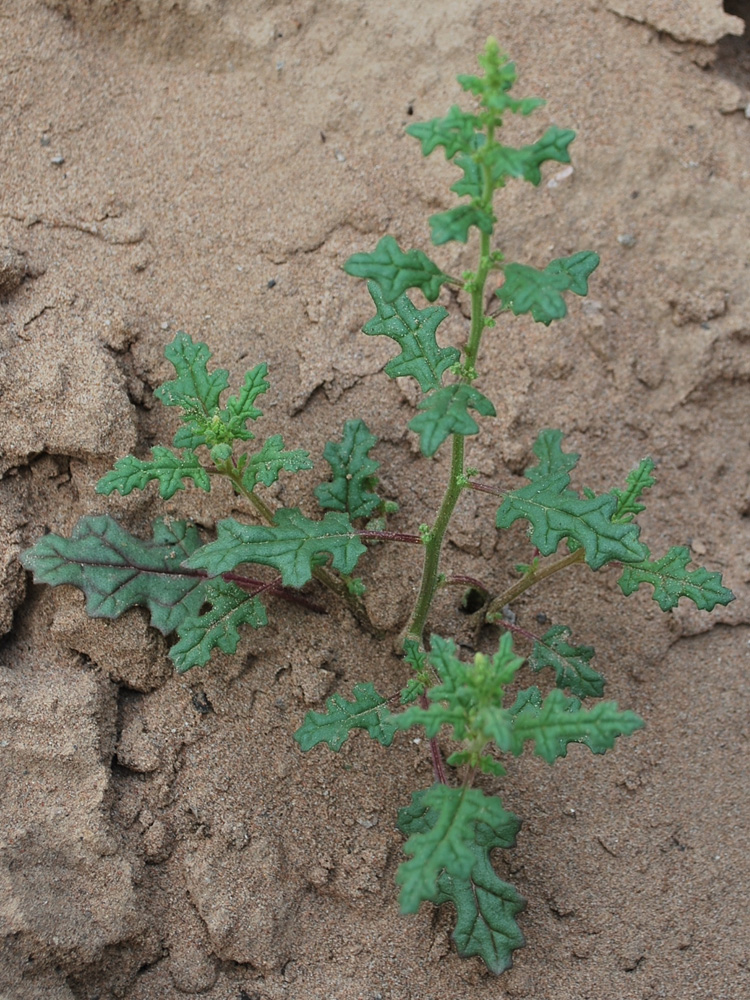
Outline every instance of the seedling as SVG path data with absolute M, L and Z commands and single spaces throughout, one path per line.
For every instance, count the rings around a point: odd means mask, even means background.
M 107 515 L 82 517 L 69 539 L 49 533 L 22 557 L 38 582 L 72 584 L 84 591 L 90 616 L 115 618 L 136 604 L 148 608 L 153 626 L 174 640 L 169 654 L 179 672 L 207 664 L 214 649 L 235 653 L 243 624 L 258 629 L 268 621 L 264 598 L 275 597 L 317 607 L 320 593 L 301 592 L 314 579 L 345 602 L 364 624 L 363 582 L 352 574 L 373 541 L 410 544 L 423 565 L 421 586 L 400 643 L 413 676 L 394 701 L 367 683 L 356 684 L 349 699 L 334 693 L 322 712 L 310 711 L 294 737 L 304 752 L 322 744 L 337 752 L 353 730 L 362 729 L 386 748 L 403 729 L 425 730 L 435 783 L 416 791 L 397 816 L 407 858 L 397 871 L 402 913 L 415 913 L 423 902 L 452 902 L 456 910 L 455 943 L 461 956 L 479 955 L 493 972 L 505 971 L 524 939 L 515 919 L 525 902 L 492 868 L 490 851 L 513 846 L 521 821 L 503 808 L 495 788 L 505 769 L 497 753 L 519 756 L 527 744 L 551 764 L 577 742 L 599 755 L 644 724 L 637 715 L 601 698 L 605 680 L 592 665 L 593 648 L 571 642 L 572 628 L 558 623 L 539 636 L 505 619 L 503 609 L 537 583 L 580 562 L 596 571 L 613 562 L 621 567 L 619 587 L 628 596 L 646 582 L 665 612 L 685 597 L 707 612 L 734 599 L 717 572 L 689 567 L 690 551 L 679 546 L 654 559 L 639 535 L 643 493 L 654 485 L 654 463 L 646 457 L 627 477 L 623 488 L 598 495 L 569 485 L 579 456 L 563 450 L 561 431 L 544 429 L 536 440 L 523 487 L 503 493 L 464 465 L 465 438 L 479 433 L 478 419 L 494 417 L 495 405 L 477 386 L 482 338 L 499 313 L 528 314 L 545 325 L 566 315 L 565 292 L 585 296 L 599 257 L 588 249 L 538 267 L 507 261 L 492 241 L 497 220 L 492 199 L 514 177 L 539 185 L 545 161 L 568 163 L 573 131 L 552 126 L 532 145 L 508 148 L 497 137 L 506 114 L 530 115 L 543 101 L 510 97 L 516 70 L 491 39 L 479 59 L 484 76 L 459 76 L 459 85 L 478 99 L 474 112 L 452 107 L 447 116 L 408 127 L 426 156 L 440 147 L 463 174 L 451 188 L 463 201 L 429 219 L 435 245 L 478 238 L 477 268 L 458 277 L 447 274 L 420 250 L 403 251 L 392 237 L 384 236 L 371 253 L 357 253 L 344 264 L 348 274 L 365 279 L 376 312 L 363 333 L 392 339 L 401 350 L 385 367 L 386 376 L 414 378 L 422 396 L 410 425 L 427 460 L 445 445 L 451 449 L 450 469 L 439 510 L 413 533 L 391 531 L 386 522 L 397 508 L 378 494 L 378 462 L 369 454 L 378 441 L 361 419 L 350 420 L 322 454 L 331 471 L 314 492 L 324 516 L 310 519 L 297 508 L 275 508 L 262 492 L 284 474 L 313 468 L 307 451 L 287 449 L 277 433 L 257 441 L 258 400 L 269 388 L 265 363 L 249 371 L 239 392 L 220 403 L 229 383 L 226 370 L 209 370 L 209 347 L 179 332 L 165 352 L 177 375 L 155 391 L 159 401 L 182 412 L 172 448 L 154 447 L 148 460 L 127 456 L 98 482 L 98 493 L 126 495 L 155 481 L 165 501 L 190 484 L 209 492 L 213 476 L 225 477 L 254 510 L 256 523 L 221 520 L 214 540 L 206 542 L 188 520 L 157 520 L 150 541 L 135 538 Z M 424 634 L 437 590 L 467 578 L 452 578 L 443 568 L 443 542 L 456 505 L 476 490 L 498 494 L 497 530 L 526 520 L 534 551 L 506 592 L 494 596 L 473 580 L 486 620 L 501 630 L 496 653 L 463 661 L 450 637 Z M 417 306 L 407 294 L 415 288 L 432 304 L 445 285 L 469 295 L 472 321 L 464 349 L 440 345 L 435 334 L 448 313 L 442 305 Z M 505 697 L 523 666 L 549 677 L 551 689 L 545 695 L 536 684 Z M 446 760 L 437 737 L 446 735 L 454 748 Z M 513 632 L 526 645 L 525 657 L 513 651 Z

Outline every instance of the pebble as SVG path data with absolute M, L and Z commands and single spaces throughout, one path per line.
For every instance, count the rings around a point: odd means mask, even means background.
M 57 155 L 52 157 L 50 161 L 52 165 L 59 166 L 63 165 L 65 162 L 65 158 L 61 155 Z
M 636 238 L 633 234 L 629 233 L 618 235 L 617 239 L 618 243 L 627 248 L 635 246 L 636 242 Z

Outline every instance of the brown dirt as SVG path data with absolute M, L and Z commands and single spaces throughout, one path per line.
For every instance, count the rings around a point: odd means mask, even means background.
M 0 632 L 0 781 L 0 996 L 5 1000 L 171 1000 L 196 992 L 212 1000 L 373 999 L 737 1000 L 750 994 L 748 690 L 749 655 L 750 197 L 750 50 L 740 22 L 711 0 L 324 2 L 309 0 L 0 0 Z M 405 426 L 415 401 L 378 373 L 392 351 L 356 331 L 369 314 L 364 291 L 339 270 L 343 260 L 389 231 L 404 245 L 428 247 L 426 215 L 450 205 L 451 170 L 437 156 L 423 162 L 403 125 L 446 112 L 488 34 L 495 34 L 521 67 L 521 91 L 547 97 L 548 107 L 512 128 L 526 142 L 552 121 L 578 129 L 573 174 L 555 186 L 508 188 L 498 235 L 509 257 L 537 263 L 590 246 L 603 257 L 590 298 L 549 329 L 510 319 L 487 344 L 482 389 L 498 403 L 498 418 L 470 446 L 471 463 L 500 485 L 516 482 L 538 428 L 559 425 L 581 457 L 579 484 L 609 488 L 647 453 L 659 463 L 644 529 L 654 551 L 685 542 L 736 591 L 737 601 L 711 616 L 686 610 L 663 616 L 645 591 L 624 602 L 610 573 L 575 572 L 518 602 L 521 624 L 543 613 L 595 646 L 611 697 L 643 714 L 648 726 L 601 759 L 576 746 L 554 769 L 529 756 L 514 762 L 502 784 L 503 801 L 525 821 L 515 849 L 494 861 L 529 901 L 521 922 L 528 944 L 499 980 L 452 950 L 450 910 L 399 916 L 393 879 L 401 850 L 395 812 L 431 775 L 424 750 L 403 736 L 388 753 L 359 733 L 340 753 L 299 754 L 291 735 L 309 708 L 363 680 L 396 691 L 405 676 L 401 663 L 334 605 L 326 617 L 284 607 L 266 630 L 246 636 L 238 653 L 178 678 L 140 611 L 114 622 L 88 620 L 78 591 L 30 586 L 16 557 L 48 528 L 67 533 L 83 513 L 109 511 L 140 533 L 163 508 L 151 491 L 108 502 L 92 490 L 117 455 L 167 440 L 174 424 L 152 393 L 168 372 L 162 349 L 178 327 L 210 342 L 217 363 L 235 375 L 267 359 L 273 383 L 266 424 L 315 456 L 346 418 L 361 416 L 378 436 L 385 490 L 402 504 L 394 526 L 408 531 L 431 515 L 445 472 L 445 458 L 421 459 Z M 446 552 L 453 571 L 481 575 L 499 590 L 528 550 L 521 530 L 495 540 L 491 503 L 465 501 Z M 420 571 L 394 547 L 365 562 L 373 618 L 396 634 Z M 187 491 L 167 507 L 204 525 L 232 508 L 231 496 Z M 315 472 L 287 478 L 274 495 L 312 513 Z M 448 597 L 435 609 L 434 626 L 473 642 L 465 620 Z M 449 272 L 461 271 L 471 257 L 452 244 L 433 253 Z M 466 335 L 460 314 L 447 329 L 455 343 Z

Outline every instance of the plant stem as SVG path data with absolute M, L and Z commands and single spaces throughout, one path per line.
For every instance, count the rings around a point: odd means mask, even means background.
M 535 584 L 569 566 L 584 561 L 585 553 L 582 547 L 555 562 L 539 568 L 530 570 L 513 586 L 494 599 L 488 608 L 484 619 L 491 623 L 501 618 L 503 608 L 514 600 Z
M 425 554 L 421 584 L 414 610 L 405 634 L 405 640 L 415 640 L 421 647 L 423 640 L 423 633 L 428 613 L 437 588 L 441 549 L 447 527 L 462 490 L 459 480 L 463 473 L 464 453 L 464 436 L 455 433 L 452 437 L 452 457 L 449 481 L 434 524 L 425 542 Z

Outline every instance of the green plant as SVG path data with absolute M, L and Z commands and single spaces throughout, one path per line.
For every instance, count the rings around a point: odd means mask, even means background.
M 164 500 L 191 484 L 209 492 L 212 476 L 224 476 L 250 504 L 259 523 L 220 520 L 215 540 L 205 543 L 188 521 L 157 520 L 149 542 L 133 537 L 108 516 L 83 517 L 69 539 L 49 533 L 22 557 L 39 582 L 73 584 L 85 592 L 89 615 L 114 618 L 135 605 L 147 607 L 154 627 L 176 638 L 169 653 L 179 672 L 208 663 L 214 648 L 234 654 L 243 624 L 257 629 L 267 623 L 263 595 L 316 606 L 300 591 L 314 578 L 344 601 L 364 624 L 363 582 L 352 575 L 371 542 L 394 541 L 414 545 L 423 557 L 422 583 L 401 642 L 413 677 L 400 693 L 401 710 L 368 683 L 356 684 L 349 700 L 335 693 L 321 712 L 310 711 L 294 737 L 305 752 L 322 743 L 337 752 L 355 728 L 388 747 L 399 731 L 422 726 L 429 742 L 435 783 L 416 792 L 397 816 L 407 858 L 397 871 L 402 912 L 415 912 L 423 901 L 454 903 L 457 915 L 454 939 L 461 955 L 479 955 L 495 973 L 506 969 L 523 938 L 515 918 L 525 903 L 513 887 L 500 880 L 489 861 L 494 847 L 512 848 L 520 823 L 495 794 L 495 779 L 505 773 L 497 752 L 519 756 L 528 743 L 548 763 L 566 755 L 568 743 L 582 743 L 599 755 L 644 724 L 638 716 L 602 699 L 589 708 L 583 700 L 601 698 L 605 680 L 592 666 L 593 649 L 570 643 L 571 628 L 558 624 L 538 636 L 504 618 L 503 608 L 535 584 L 580 562 L 596 571 L 609 563 L 622 565 L 619 586 L 626 596 L 648 582 L 661 609 L 669 610 L 684 596 L 707 611 L 734 598 L 717 573 L 689 567 L 690 553 L 680 546 L 653 560 L 636 522 L 644 491 L 654 486 L 653 462 L 646 458 L 629 474 L 624 488 L 598 495 L 569 486 L 578 455 L 563 451 L 561 431 L 543 430 L 536 440 L 524 487 L 504 493 L 476 479 L 476 471 L 465 467 L 465 439 L 480 432 L 476 417 L 492 417 L 495 406 L 476 385 L 483 331 L 496 325 L 485 296 L 491 275 L 503 278 L 490 297 L 497 312 L 527 313 L 545 325 L 566 315 L 565 291 L 584 296 L 599 257 L 589 250 L 554 260 L 542 269 L 507 261 L 491 243 L 496 221 L 492 199 L 511 177 L 539 184 L 544 161 L 568 162 L 572 131 L 551 126 L 536 143 L 514 149 L 496 139 L 506 113 L 527 115 L 544 102 L 510 97 L 516 71 L 491 39 L 479 59 L 484 76 L 459 76 L 460 85 L 479 99 L 474 113 L 453 106 L 446 117 L 408 127 L 426 155 L 440 147 L 464 174 L 451 188 L 464 201 L 429 218 L 434 244 L 466 240 L 478 230 L 477 270 L 451 277 L 419 250 L 403 252 L 393 238 L 385 235 L 372 253 L 355 254 L 344 266 L 349 274 L 366 279 L 376 313 L 363 332 L 393 339 L 401 352 L 384 367 L 389 377 L 411 376 L 423 395 L 410 425 L 428 458 L 449 441 L 452 459 L 442 502 L 431 521 L 412 534 L 390 531 L 386 520 L 398 508 L 377 494 L 379 463 L 369 455 L 377 442 L 362 420 L 350 420 L 323 453 L 331 474 L 314 491 L 324 517 L 309 519 L 298 508 L 274 510 L 260 493 L 282 474 L 313 468 L 307 451 L 287 450 L 278 434 L 246 450 L 262 412 L 255 404 L 268 388 L 264 363 L 247 372 L 242 389 L 221 404 L 229 373 L 208 368 L 209 349 L 180 332 L 165 351 L 177 374 L 155 392 L 162 403 L 180 409 L 182 422 L 171 448 L 154 447 L 148 460 L 126 456 L 96 485 L 99 494 L 128 493 L 155 481 Z M 473 490 L 498 494 L 497 529 L 527 520 L 534 554 L 511 587 L 495 597 L 471 580 L 484 603 L 484 619 L 502 630 L 497 652 L 464 663 L 451 639 L 424 633 L 439 588 L 468 581 L 442 572 L 442 544 L 457 502 Z M 448 313 L 440 304 L 418 308 L 406 293 L 417 288 L 431 304 L 446 284 L 470 296 L 472 324 L 463 350 L 438 344 L 435 332 Z M 534 672 L 550 669 L 554 684 L 545 696 L 535 684 L 518 691 L 517 676 L 524 663 Z M 446 730 L 455 749 L 445 760 L 437 737 Z M 531 646 L 525 659 L 513 651 L 512 632 Z M 269 566 L 275 573 L 256 576 L 251 566 Z

